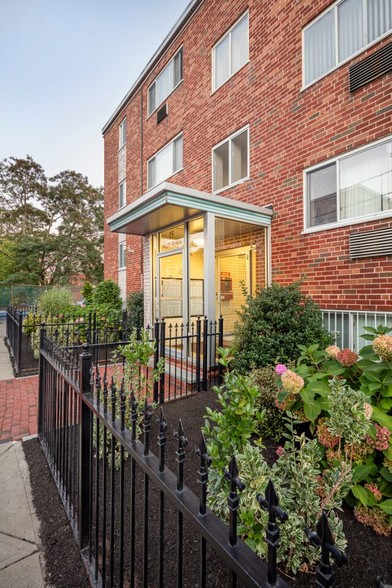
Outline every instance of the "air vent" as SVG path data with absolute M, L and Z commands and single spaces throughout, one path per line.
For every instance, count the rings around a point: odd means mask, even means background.
M 351 233 L 349 237 L 349 244 L 350 258 L 352 259 L 370 257 L 392 255 L 392 227 L 388 227 L 390 228 L 378 229 L 367 232 L 361 232 Z
M 157 124 L 159 124 L 167 115 L 167 104 L 165 103 L 157 112 Z
M 390 43 L 364 59 L 349 68 L 349 80 L 350 92 L 353 92 L 369 82 L 391 71 L 392 71 L 392 43 Z

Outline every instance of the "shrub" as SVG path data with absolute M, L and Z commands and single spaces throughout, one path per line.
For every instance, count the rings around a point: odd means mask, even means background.
M 71 312 L 73 304 L 73 298 L 70 290 L 65 288 L 54 288 L 41 293 L 37 301 L 38 313 L 44 315 L 42 316 L 65 314 Z
M 275 403 L 277 395 L 279 391 L 275 372 L 272 366 L 265 367 L 253 370 L 250 375 L 252 381 L 257 387 L 259 391 L 258 403 L 261 410 L 263 410 L 265 415 L 258 423 L 258 433 L 262 439 L 267 438 L 276 441 L 280 441 L 284 430 L 284 421 L 282 411 L 278 409 Z
M 142 291 L 137 292 L 133 292 L 128 295 L 126 303 L 128 316 L 128 329 L 141 329 L 144 325 L 144 295 Z
M 299 282 L 286 287 L 275 284 L 266 288 L 258 287 L 254 295 L 248 295 L 245 304 L 239 314 L 239 319 L 236 324 L 233 351 L 235 358 L 235 366 L 242 374 L 253 368 L 263 367 L 273 364 L 278 361 L 285 362 L 297 359 L 299 355 L 298 344 L 306 344 L 317 343 L 324 347 L 330 343 L 331 339 L 323 327 L 321 311 L 315 302 L 309 297 L 301 293 Z
M 285 447 L 280 456 L 272 467 L 268 466 L 259 447 L 246 443 L 237 458 L 240 479 L 244 482 L 245 488 L 240 497 L 238 533 L 256 553 L 266 557 L 267 549 L 265 534 L 269 515 L 260 509 L 255 499 L 257 494 L 264 495 L 268 481 L 272 480 L 280 500 L 280 507 L 289 515 L 287 521 L 280 525 L 280 539 L 278 551 L 278 560 L 286 569 L 296 573 L 299 569 L 306 571 L 319 560 L 319 551 L 311 545 L 305 534 L 305 527 L 314 528 L 323 510 L 327 512 L 329 521 L 337 546 L 344 551 L 346 544 L 341 523 L 333 509 L 341 507 L 343 495 L 347 494 L 351 476 L 350 468 L 346 464 L 329 470 L 328 475 L 322 476 L 322 460 L 323 454 L 316 440 L 307 440 L 304 434 L 297 436 L 292 425 L 294 421 L 290 419 L 287 423 L 288 432 Z M 218 515 L 227 520 L 229 515 L 227 500 L 229 492 L 229 483 L 223 478 L 215 478 L 217 482 L 209 494 L 209 505 Z M 210 477 L 214 469 L 213 464 L 210 468 Z
M 122 306 L 121 292 L 119 287 L 112 279 L 107 279 L 99 283 L 94 290 L 92 298 L 92 302 L 95 307 L 100 307 L 107 306 L 114 310 L 121 310 Z
M 87 304 L 91 304 L 93 300 L 94 287 L 93 286 L 90 282 L 86 281 L 85 281 L 83 285 L 81 293 L 84 300 Z
M 352 463 L 354 487 L 347 500 L 357 510 L 359 520 L 373 527 L 377 533 L 381 528 L 377 521 L 383 520 L 383 530 L 389 523 L 389 533 L 392 528 L 392 359 L 392 337 L 388 334 L 391 330 L 384 327 L 372 328 L 366 327 L 367 334 L 363 337 L 372 342 L 357 354 L 345 349 L 341 351 L 335 346 L 324 351 L 316 345 L 302 348 L 296 371 L 304 380 L 304 387 L 295 398 L 289 391 L 285 390 L 282 378 L 277 378 L 282 388 L 277 397 L 278 404 L 283 410 L 302 411 L 311 424 L 310 429 L 316 436 L 325 453 L 327 467 L 347 461 Z
M 252 434 L 256 433 L 258 423 L 263 416 L 257 405 L 259 390 L 252 382 L 251 378 L 237 373 L 228 369 L 231 359 L 229 349 L 219 348 L 221 357 L 219 361 L 226 369 L 223 386 L 214 387 L 221 409 L 212 411 L 208 406 L 205 424 L 202 430 L 206 437 L 209 452 L 216 468 L 220 469 L 220 475 L 231 457 L 236 451 L 242 451 L 245 444 Z

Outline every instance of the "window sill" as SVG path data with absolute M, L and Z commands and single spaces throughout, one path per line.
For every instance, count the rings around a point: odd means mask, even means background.
M 180 172 L 183 171 L 184 167 L 181 167 L 181 168 L 175 171 L 163 179 L 159 182 L 151 186 L 148 186 L 147 191 L 149 191 L 151 190 L 160 184 L 167 181 L 167 180 L 175 175 Z
M 338 229 L 342 227 L 359 224 L 368 223 L 389 218 L 392 218 L 392 210 L 384 212 L 375 214 L 371 216 L 361 217 L 357 217 L 350 219 L 333 223 L 311 227 L 305 228 L 302 232 L 303 235 L 310 234 L 322 231 Z
M 243 183 L 250 180 L 250 177 L 248 176 L 246 177 L 241 179 L 234 183 L 232 183 L 224 187 L 217 190 L 213 190 L 213 194 L 218 194 L 230 189 Z

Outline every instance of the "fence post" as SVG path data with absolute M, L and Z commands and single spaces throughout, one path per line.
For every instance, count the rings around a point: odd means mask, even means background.
M 45 378 L 44 361 L 42 355 L 43 344 L 46 333 L 45 327 L 45 323 L 41 323 L 40 328 L 40 341 L 39 346 L 40 350 L 39 355 L 39 379 L 38 402 L 38 433 L 40 436 L 43 432 L 43 411 L 44 403 L 45 381 L 44 383 Z
M 311 543 L 316 547 L 321 547 L 321 560 L 318 565 L 315 585 L 319 588 L 332 588 L 336 585 L 333 570 L 330 564 L 330 553 L 339 567 L 348 562 L 345 554 L 335 546 L 334 539 L 328 523 L 328 519 L 325 512 L 323 512 L 316 526 L 316 532 L 313 532 L 309 529 L 307 529 L 307 535 Z
M 90 515 L 90 504 L 91 466 L 92 420 L 91 418 L 92 414 L 89 408 L 83 400 L 83 395 L 87 394 L 91 392 L 90 383 L 90 371 L 92 363 L 91 353 L 89 351 L 89 345 L 85 343 L 83 346 L 83 351 L 79 358 L 79 515 L 78 519 L 79 533 L 79 542 L 81 550 L 87 546 L 89 541 Z
M 205 315 L 203 322 L 203 376 L 202 387 L 203 391 L 207 391 L 207 384 L 208 380 L 207 376 L 208 366 L 208 320 Z
M 19 311 L 18 312 L 18 340 L 17 357 L 17 361 L 16 363 L 17 367 L 17 371 L 19 372 L 21 368 L 21 354 L 22 342 L 23 320 L 23 311 L 21 310 Z
M 160 345 L 160 356 L 163 360 L 163 368 L 160 375 L 160 385 L 159 400 L 160 404 L 164 404 L 164 400 L 165 390 L 164 391 L 165 384 L 165 351 L 166 335 L 165 331 L 167 327 L 163 318 L 161 322 Z
M 223 347 L 223 316 L 221 315 L 218 320 L 218 347 L 221 348 Z M 223 366 L 218 359 L 218 383 L 219 387 L 222 384 L 223 380 Z M 215 348 L 215 355 L 214 359 L 216 362 L 216 356 L 217 352 Z
M 154 339 L 155 343 L 154 354 L 154 372 L 157 368 L 159 359 L 159 322 L 156 318 L 154 325 Z M 153 387 L 153 397 L 154 403 L 158 403 L 158 390 L 159 386 L 158 381 L 155 377 Z

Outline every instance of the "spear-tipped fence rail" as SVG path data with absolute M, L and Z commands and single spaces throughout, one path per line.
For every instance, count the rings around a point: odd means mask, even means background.
M 276 558 L 279 536 L 277 520 L 283 525 L 289 516 L 279 508 L 278 497 L 271 481 L 267 486 L 265 496 L 255 496 L 261 507 L 270 513 L 265 539 L 268 545 L 268 563 L 261 560 L 237 535 L 237 514 L 243 482 L 239 479 L 235 456 L 231 461 L 225 474 L 230 483 L 228 502 L 230 517 L 229 527 L 207 507 L 208 469 L 211 463 L 203 436 L 195 452 L 199 460 L 198 479 L 200 483 L 200 496 L 196 496 L 185 483 L 184 473 L 187 439 L 181 420 L 175 430 L 177 473 L 170 471 L 166 464 L 166 449 L 168 427 L 162 407 L 159 412 L 155 454 L 151 436 L 152 414 L 148 401 L 140 402 L 133 391 L 126 390 L 124 382 L 108 381 L 108 372 L 94 363 L 89 345 L 85 344 L 76 364 L 74 355 L 56 345 L 41 330 L 39 400 L 39 437 L 59 492 L 79 545 L 92 585 L 102 587 L 180 587 L 190 585 L 205 588 L 217 571 L 220 562 L 219 586 L 244 586 L 254 588 L 289 588 L 288 583 L 278 575 Z M 329 559 L 331 555 L 339 564 L 344 563 L 344 556 L 335 546 L 324 514 L 317 525 L 316 531 L 307 530 L 311 542 L 321 548 L 322 556 L 315 585 L 320 587 L 335 586 L 334 574 Z M 157 569 L 151 574 L 151 564 L 157 561 Z M 186 535 L 191 528 L 197 539 Z M 385 586 L 379 577 L 377 586 Z

